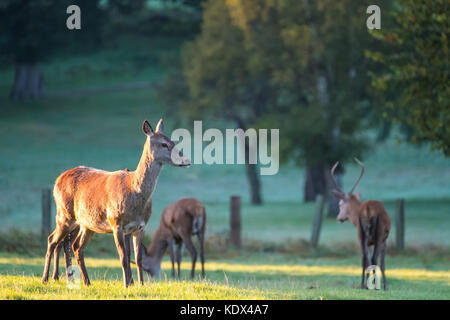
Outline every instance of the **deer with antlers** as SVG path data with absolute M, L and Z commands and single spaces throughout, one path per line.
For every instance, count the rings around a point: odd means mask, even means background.
M 198 200 L 194 198 L 185 198 L 172 203 L 163 210 L 160 225 L 156 232 L 148 249 L 144 247 L 143 266 L 144 270 L 152 276 L 158 277 L 160 274 L 162 258 L 167 248 L 170 247 L 170 254 L 172 265 L 172 277 L 175 277 L 175 258 L 178 266 L 178 278 L 180 278 L 180 266 L 184 245 L 188 250 L 192 259 L 191 278 L 194 278 L 197 253 L 191 238 L 192 235 L 197 235 L 199 241 L 200 257 L 202 268 L 202 277 L 205 277 L 204 264 L 204 239 L 206 223 L 206 211 L 204 205 Z
M 346 194 L 339 188 L 334 178 L 334 172 L 339 163 L 338 161 L 331 169 L 331 178 L 336 188 L 332 192 L 336 197 L 340 199 L 339 204 L 339 213 L 336 219 L 341 223 L 347 220 L 351 221 L 358 231 L 358 237 L 362 252 L 362 275 L 361 288 L 367 288 L 365 281 L 365 274 L 366 270 L 369 265 L 368 250 L 368 246 L 374 246 L 371 262 L 372 265 L 377 265 L 378 257 L 380 257 L 380 267 L 383 279 L 384 290 L 387 290 L 385 274 L 385 264 L 386 242 L 389 235 L 391 222 L 382 202 L 374 200 L 370 200 L 362 202 L 360 193 L 353 194 L 356 187 L 363 176 L 365 168 L 362 162 L 355 158 L 355 160 L 361 168 L 361 174 L 350 191 Z
M 142 258 L 141 242 L 144 234 L 144 229 L 151 215 L 152 205 L 152 195 L 156 185 L 157 179 L 164 164 L 169 164 L 181 167 L 188 167 L 190 163 L 175 147 L 175 143 L 163 134 L 163 120 L 161 119 L 154 130 L 146 119 L 142 127 L 146 140 L 139 163 L 135 171 L 123 170 L 111 172 L 81 166 L 66 171 L 57 178 L 54 187 L 53 193 L 56 205 L 56 228 L 48 238 L 48 245 L 42 282 L 47 282 L 52 255 L 55 251 L 55 264 L 54 277 L 57 276 L 57 268 L 59 251 L 63 242 L 66 259 L 66 267 L 70 267 L 70 245 L 73 240 L 72 246 L 85 286 L 90 284 L 84 261 L 84 249 L 94 233 L 113 233 L 115 242 L 121 262 L 125 288 L 133 283 L 130 262 L 130 238 L 132 234 L 139 281 L 143 285 Z M 68 276 L 71 271 L 67 270 Z

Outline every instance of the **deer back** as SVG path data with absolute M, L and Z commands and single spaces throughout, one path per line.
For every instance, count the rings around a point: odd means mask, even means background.
M 162 214 L 161 221 L 161 225 L 163 225 L 172 232 L 175 236 L 179 236 L 182 232 L 189 236 L 193 233 L 195 233 L 203 229 L 206 221 L 206 217 L 205 208 L 199 200 L 192 198 L 184 198 L 173 203 L 165 208 Z

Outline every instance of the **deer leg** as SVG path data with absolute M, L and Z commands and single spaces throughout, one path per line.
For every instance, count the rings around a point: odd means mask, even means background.
M 371 260 L 371 264 L 373 265 L 377 265 L 379 254 L 380 249 L 380 245 L 376 242 L 375 241 L 374 248 Z
M 115 242 L 117 248 L 121 263 L 123 272 L 124 284 L 125 288 L 133 284 L 133 281 L 131 276 L 130 278 L 131 273 L 130 262 L 127 256 L 126 250 L 125 247 L 125 239 L 123 231 L 119 228 L 115 227 L 113 231 L 114 238 Z
M 84 258 L 84 249 L 94 232 L 84 227 L 81 227 L 79 232 L 73 244 L 73 251 L 75 255 L 77 262 L 78 266 L 79 266 L 83 281 L 86 286 L 90 286 L 90 282 L 85 265 Z
M 53 232 L 49 235 L 48 240 L 48 246 L 45 260 L 44 273 L 43 271 L 42 283 L 44 283 L 48 281 L 50 265 L 51 263 L 52 256 L 56 247 L 61 240 L 67 235 L 68 231 L 66 227 L 60 227 L 58 224 L 57 226 Z
M 371 226 L 370 230 L 371 234 L 371 238 L 373 239 L 374 247 L 371 260 L 371 264 L 373 265 L 377 265 L 380 247 L 379 241 L 378 230 L 378 221 L 377 217 L 375 217 L 371 219 Z
M 363 289 L 367 288 L 366 284 L 365 283 L 365 272 L 368 266 L 369 262 L 368 257 L 368 251 L 367 244 L 366 240 L 364 244 L 363 242 L 362 257 L 362 275 L 361 288 Z
M 138 274 L 138 280 L 141 285 L 145 284 L 144 283 L 143 273 L 142 262 L 142 254 L 143 254 L 142 250 L 142 246 L 140 245 L 143 238 L 144 232 L 142 231 L 137 231 L 133 233 L 133 241 L 135 257 Z
M 190 253 L 192 261 L 191 276 L 192 280 L 194 278 L 195 274 L 195 267 L 197 256 L 197 252 L 194 245 L 193 244 L 190 236 L 186 236 L 188 237 L 184 237 L 183 242 L 184 242 L 186 247 Z
M 200 248 L 200 257 L 202 268 L 202 278 L 205 278 L 204 263 L 204 234 L 201 230 L 197 235 L 198 237 Z
M 382 273 L 384 290 L 387 290 L 387 286 L 385 274 L 385 260 L 386 244 L 385 242 L 381 245 L 380 260 L 380 268 Z
M 61 247 L 63 246 L 63 242 L 58 242 L 54 250 L 54 266 L 52 278 L 55 282 L 56 281 L 59 279 L 59 258 Z M 67 235 L 66 238 L 64 240 L 67 238 Z
M 362 290 L 367 288 L 365 281 L 365 273 L 369 263 L 368 254 L 368 241 L 370 229 L 369 227 L 370 227 L 369 223 L 360 220 L 358 227 L 358 236 L 360 241 L 362 256 L 362 271 L 361 286 Z
M 176 245 L 174 240 L 172 239 L 171 239 L 169 244 L 170 248 L 170 256 L 172 267 L 172 278 L 175 278 L 175 252 L 176 248 L 175 247 Z
M 177 244 L 177 249 L 176 256 L 178 271 L 178 279 L 180 279 L 180 266 L 184 249 L 184 244 L 185 243 L 181 242 Z
M 79 227 L 77 227 L 74 231 L 70 232 L 64 239 L 64 240 L 59 242 L 55 248 L 54 253 L 55 257 L 54 264 L 54 269 L 52 278 L 56 281 L 59 279 L 59 258 L 61 247 L 65 248 L 64 249 L 64 253 L 66 266 L 66 274 L 68 279 L 69 277 L 69 273 L 72 273 L 72 271 L 69 272 L 69 266 L 71 270 L 71 259 L 72 255 L 71 250 L 70 248 L 75 238 L 75 236 L 78 232 L 79 231 Z
M 130 233 L 128 234 L 124 234 L 124 247 L 127 260 L 130 265 L 131 259 L 131 238 L 132 234 Z M 131 265 L 130 266 L 127 270 L 129 279 L 133 277 L 132 276 Z
M 78 233 L 80 228 L 76 226 L 76 229 L 71 232 L 70 233 L 64 240 L 63 245 L 64 249 L 64 253 L 66 268 L 66 277 L 68 281 L 72 280 L 73 273 L 72 268 L 72 254 L 73 256 L 72 247 L 73 243 Z

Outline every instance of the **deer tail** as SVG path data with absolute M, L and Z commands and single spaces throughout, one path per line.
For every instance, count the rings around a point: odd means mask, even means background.
M 192 233 L 194 234 L 198 234 L 203 228 L 205 213 L 205 209 L 203 206 L 199 206 L 195 208 L 193 214 L 193 224 Z

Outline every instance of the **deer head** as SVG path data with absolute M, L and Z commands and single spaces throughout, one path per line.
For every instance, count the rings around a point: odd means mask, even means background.
M 331 177 L 336 189 L 332 190 L 332 192 L 336 197 L 340 199 L 339 204 L 339 213 L 336 219 L 341 223 L 347 220 L 352 218 L 353 213 L 356 212 L 355 207 L 359 207 L 360 203 L 361 195 L 360 193 L 354 194 L 353 193 L 355 189 L 362 177 L 364 173 L 365 168 L 362 162 L 355 158 L 354 159 L 361 168 L 361 172 L 360 176 L 357 180 L 352 188 L 347 194 L 342 191 L 339 187 L 334 178 L 334 172 L 339 163 L 340 162 L 335 163 L 331 170 Z
M 153 160 L 162 164 L 170 164 L 175 166 L 184 167 L 188 167 L 190 164 L 190 160 L 184 157 L 182 153 L 175 147 L 175 143 L 162 133 L 164 129 L 163 119 L 160 119 L 156 127 L 156 130 L 153 129 L 147 120 L 145 120 L 142 127 L 143 131 L 147 136 L 150 154 Z
M 159 238 L 158 234 L 156 234 L 152 241 L 152 243 L 148 249 L 141 243 L 142 249 L 142 266 L 144 270 L 152 277 L 159 277 L 161 273 L 161 262 L 168 245 L 167 240 Z

